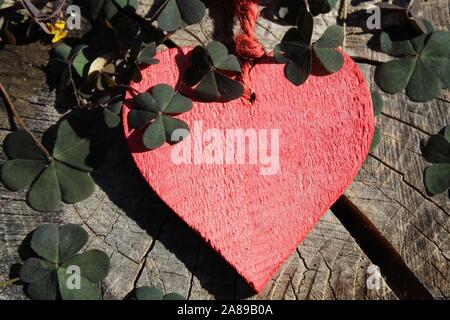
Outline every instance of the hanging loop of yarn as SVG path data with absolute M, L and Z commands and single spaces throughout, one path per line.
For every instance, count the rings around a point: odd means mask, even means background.
M 255 59 L 260 58 L 266 54 L 264 48 L 259 41 L 256 35 L 256 25 L 259 14 L 259 0 L 235 0 L 236 15 L 240 23 L 241 31 L 237 36 L 235 40 L 236 44 L 236 52 L 241 59 L 242 65 L 241 81 L 244 86 L 244 99 L 251 100 L 252 95 L 254 92 L 249 86 L 250 71 L 253 65 Z

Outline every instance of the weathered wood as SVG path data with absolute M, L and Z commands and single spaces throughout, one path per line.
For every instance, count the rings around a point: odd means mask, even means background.
M 108 150 L 105 163 L 94 176 L 98 186 L 93 197 L 74 206 L 65 204 L 57 213 L 36 213 L 24 203 L 25 192 L 12 193 L 1 187 L 0 196 L 0 281 L 17 276 L 17 267 L 30 253 L 23 241 L 29 233 L 43 223 L 81 223 L 92 237 L 88 247 L 104 249 L 111 257 L 112 269 L 103 286 L 106 299 L 122 299 L 138 285 L 156 285 L 168 292 L 175 291 L 194 299 L 233 298 L 310 299 L 394 299 L 395 295 L 385 283 L 381 291 L 368 290 L 365 284 L 367 267 L 372 263 L 350 235 L 331 213 L 326 214 L 259 297 L 252 297 L 248 287 L 230 267 L 160 201 L 143 181 L 129 155 L 120 130 L 110 136 L 114 142 Z M 427 104 L 414 104 L 398 95 L 386 99 L 384 112 L 379 121 L 385 132 L 381 145 L 369 159 L 347 194 L 367 215 L 397 249 L 417 276 L 436 297 L 449 297 L 449 240 L 448 197 L 427 197 L 423 187 L 420 173 L 425 166 L 417 145 L 420 140 L 437 131 L 449 120 L 448 105 L 438 101 Z M 0 51 L 0 81 L 11 93 L 28 126 L 35 132 L 41 133 L 56 122 L 63 110 L 54 108 L 61 102 L 59 93 L 47 86 L 45 73 L 38 68 L 48 62 L 48 48 L 37 43 L 15 47 L 8 46 Z M 228 1 L 210 1 L 216 7 L 200 27 L 192 26 L 191 31 L 205 33 L 205 39 L 215 38 L 229 41 L 234 26 L 225 28 L 232 14 Z M 276 44 L 287 27 L 274 24 L 262 17 L 259 22 L 258 34 L 268 50 Z M 0 288 L 0 299 L 25 299 L 20 284 Z M 12 129 L 3 109 L 0 114 L 0 140 Z M 190 36 L 180 32 L 173 38 L 180 46 L 197 44 Z M 319 21 L 321 25 L 333 24 L 338 10 Z M 353 42 L 348 36 L 347 50 L 366 45 Z M 431 10 L 443 17 L 448 13 L 448 7 Z M 148 6 L 140 8 L 144 14 L 153 1 L 141 0 Z M 449 21 L 440 19 L 440 26 Z M 317 34 L 321 27 L 316 27 Z
M 428 164 L 422 156 L 420 146 L 432 134 L 436 133 L 450 123 L 450 108 L 448 103 L 438 100 L 420 104 L 409 101 L 405 95 L 383 95 L 385 106 L 383 113 L 378 120 L 383 132 L 380 144 L 368 158 L 359 175 L 346 193 L 349 197 L 372 221 L 381 232 L 394 246 L 417 277 L 436 298 L 448 298 L 450 293 L 448 278 L 450 270 L 450 228 L 449 209 L 450 203 L 447 193 L 432 197 L 428 196 L 423 183 L 423 173 Z M 372 77 L 373 67 L 366 67 L 367 75 Z
M 346 44 L 345 49 L 352 57 L 364 59 L 377 62 L 384 62 L 392 59 L 389 55 L 379 52 L 379 47 L 374 38 L 379 34 L 380 30 L 370 30 L 367 26 L 367 19 L 374 12 L 366 11 L 370 8 L 373 8 L 375 3 L 380 1 L 348 1 L 348 11 Z M 432 23 L 436 30 L 448 30 L 450 18 L 449 11 L 450 0 L 433 0 L 431 1 L 421 1 L 421 9 L 418 15 L 424 17 Z M 387 23 L 384 16 L 381 14 L 381 26 Z M 366 44 L 370 42 L 369 46 Z

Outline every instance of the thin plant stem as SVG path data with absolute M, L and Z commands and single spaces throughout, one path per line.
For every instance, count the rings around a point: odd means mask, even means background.
M 17 277 L 18 278 L 14 278 L 6 281 L 0 282 L 0 287 L 5 287 L 10 285 L 14 283 L 19 281 L 21 279 Z
M 150 23 L 152 23 L 163 9 L 164 9 L 169 1 L 170 0 L 165 0 L 164 3 L 162 3 L 160 7 L 156 10 L 152 17 L 150 17 L 147 21 Z
M 308 0 L 303 0 L 304 2 L 305 7 L 308 12 L 310 12 L 310 10 Z
M 0 82 L 0 90 L 6 101 L 6 103 L 13 115 L 13 116 L 23 130 L 24 129 L 32 137 L 39 149 L 43 152 L 46 157 L 48 161 L 52 161 L 53 158 L 49 152 L 43 145 L 33 134 L 26 126 L 23 120 L 20 116 L 13 102 L 8 93 L 2 84 Z
M 194 38 L 204 47 L 206 47 L 205 43 L 194 33 L 187 28 L 184 28 L 183 31 L 184 31 Z
M 140 92 L 136 89 L 129 85 L 123 84 L 117 84 L 116 87 L 124 88 L 131 92 L 134 96 L 136 94 L 140 94 Z
M 343 21 L 343 30 L 344 36 L 342 45 L 342 49 L 345 49 L 346 39 L 347 22 L 348 10 L 348 0 L 344 0 L 343 5 L 342 19 Z

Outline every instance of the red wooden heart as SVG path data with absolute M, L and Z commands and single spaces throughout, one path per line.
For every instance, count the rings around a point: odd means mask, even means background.
M 256 95 L 256 101 L 251 106 L 239 99 L 228 103 L 203 103 L 195 102 L 193 110 L 178 117 L 191 126 L 191 137 L 175 146 L 166 145 L 153 151 L 145 151 L 142 142 L 142 132 L 131 130 L 128 126 L 129 103 L 125 106 L 123 114 L 125 134 L 135 161 L 145 179 L 160 197 L 190 226 L 195 230 L 237 270 L 255 290 L 260 291 L 278 268 L 293 251 L 321 217 L 345 190 L 354 178 L 368 153 L 374 130 L 374 118 L 370 93 L 365 78 L 356 64 L 345 54 L 345 66 L 336 74 L 324 76 L 320 75 L 320 67 L 314 66 L 317 75 L 312 75 L 303 86 L 295 87 L 283 75 L 283 66 L 268 60 L 255 66 L 251 72 L 251 85 Z M 251 164 L 249 153 L 241 164 L 220 164 L 220 148 L 216 149 L 216 164 L 205 164 L 199 155 L 198 145 L 203 145 L 204 150 L 210 143 L 206 135 L 202 144 L 198 120 L 202 123 L 203 133 L 214 127 L 216 140 L 226 142 L 226 129 L 243 129 L 252 136 L 253 128 L 260 139 L 265 131 L 268 136 L 269 155 L 273 154 L 271 166 L 276 168 L 276 143 L 271 143 L 278 134 L 270 129 L 279 129 L 279 164 L 280 170 L 271 175 L 263 175 L 264 159 L 258 154 L 257 164 Z M 144 70 L 142 83 L 132 85 L 140 92 L 147 91 L 157 84 L 164 83 L 179 87 L 182 69 L 189 63 L 186 54 L 190 49 L 169 49 L 157 55 L 161 62 Z M 177 164 L 173 162 L 173 152 L 184 144 L 185 151 L 191 146 L 192 164 Z M 256 139 L 252 144 L 258 146 L 258 152 L 265 147 L 264 141 Z M 224 161 L 226 154 L 231 155 L 224 146 Z

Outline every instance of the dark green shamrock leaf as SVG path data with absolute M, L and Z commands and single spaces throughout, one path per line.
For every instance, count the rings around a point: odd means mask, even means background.
M 142 80 L 141 67 L 155 64 L 159 64 L 159 60 L 153 57 L 156 55 L 156 46 L 153 42 L 149 44 L 145 45 L 141 51 L 140 52 L 136 59 L 132 77 L 134 82 L 138 83 Z
M 49 70 L 55 74 L 60 76 L 60 84 L 62 88 L 66 88 L 70 83 L 71 79 L 71 75 L 77 75 L 82 78 L 85 78 L 88 74 L 91 62 L 87 55 L 88 46 L 84 45 L 75 46 L 74 48 L 64 43 L 61 43 L 54 49 L 51 61 L 49 63 Z
M 383 100 L 379 92 L 377 91 L 372 91 L 371 94 L 374 112 L 374 115 L 377 116 L 381 114 L 383 107 Z
M 432 163 L 425 171 L 425 185 L 429 194 L 435 195 L 444 192 L 450 188 L 450 126 L 444 129 L 443 135 L 439 134 L 431 136 L 422 149 L 424 158 L 429 162 Z
M 450 144 L 448 138 L 441 134 L 437 134 L 430 137 L 426 144 L 424 146 L 423 150 L 423 154 L 426 160 L 431 163 L 445 163 L 450 162 Z
M 63 42 L 61 42 L 58 46 L 54 48 L 52 56 L 48 66 L 49 71 L 60 77 L 59 83 L 61 88 L 65 88 L 70 85 L 70 68 L 71 62 L 69 61 L 71 52 L 72 51 L 72 47 L 68 45 Z
M 84 48 L 73 53 L 71 61 L 72 61 L 72 65 L 74 69 L 81 78 L 83 78 L 87 76 L 90 64 L 90 62 L 88 58 L 85 53 Z
M 103 108 L 103 112 L 105 124 L 106 124 L 108 128 L 114 128 L 116 127 L 120 124 L 121 120 L 120 114 L 122 109 L 123 102 L 121 101 L 117 101 L 119 102 L 112 103 Z
M 180 114 L 191 110 L 193 106 L 192 101 L 188 98 L 176 92 L 170 85 L 160 84 L 153 88 L 152 94 L 145 92 L 138 95 L 133 99 L 133 105 L 134 109 L 129 113 L 128 118 L 129 125 L 133 129 L 142 129 L 148 125 L 143 135 L 143 142 L 146 147 L 150 149 L 154 149 L 162 146 L 165 142 L 174 143 L 180 142 L 172 140 L 172 135 L 175 130 L 182 129 L 188 134 L 189 128 L 187 124 L 181 120 L 172 117 L 172 115 Z
M 383 106 L 383 101 L 381 95 L 376 91 L 372 91 L 372 100 L 374 112 L 375 117 L 381 114 Z M 376 127 L 370 150 L 373 151 L 379 144 L 381 140 L 382 132 L 380 128 Z
M 312 54 L 314 53 L 318 60 L 330 74 L 336 72 L 343 66 L 344 59 L 341 53 L 335 50 L 343 42 L 343 32 L 341 27 L 336 26 L 332 26 L 328 28 L 317 42 L 311 45 L 311 39 L 313 31 L 313 17 L 307 10 L 302 17 L 299 17 L 298 26 L 288 30 L 284 36 L 280 44 L 275 47 L 274 52 L 275 59 L 280 63 L 286 63 L 285 75 L 294 85 L 301 85 L 307 80 L 311 72 L 312 64 Z
M 221 43 L 217 41 L 212 41 L 207 45 L 206 49 L 201 46 L 195 47 L 192 52 L 192 63 L 185 75 L 185 80 L 188 85 L 195 88 L 195 96 L 200 100 L 209 102 L 212 101 L 229 101 L 241 97 L 244 91 L 243 85 L 239 82 L 231 78 L 228 73 L 241 73 L 241 66 L 236 56 L 229 54 L 227 48 Z
M 370 151 L 373 151 L 379 144 L 381 140 L 382 131 L 381 130 L 379 127 L 376 127 L 375 130 L 374 135 L 370 149 Z
M 38 147 L 29 133 L 21 129 L 8 135 L 4 143 L 4 149 L 8 159 L 2 166 L 0 170 L 1 180 L 6 187 L 14 191 L 18 191 L 30 186 L 27 198 L 29 205 L 34 209 L 40 211 L 49 211 L 56 210 L 61 200 L 67 203 L 75 203 L 86 199 L 93 193 L 95 184 L 89 173 L 92 169 L 87 163 L 90 149 L 89 139 L 80 137 L 68 120 L 64 120 L 60 124 L 58 130 L 52 158 L 48 159 Z
M 381 9 L 381 14 L 383 17 L 383 22 L 382 29 L 396 26 L 397 27 L 408 27 L 408 23 L 418 31 L 422 33 L 427 33 L 427 22 L 423 19 L 417 16 L 420 9 L 420 0 L 411 0 L 402 5 L 386 2 L 379 2 L 374 4 Z
M 342 44 L 344 36 L 343 29 L 339 26 L 329 26 L 324 33 L 318 41 L 313 45 L 313 49 L 318 59 L 328 72 L 333 73 L 339 71 L 342 67 L 344 63 L 344 59 L 341 53 L 335 50 L 338 47 Z
M 136 61 L 139 64 L 146 65 L 150 65 L 159 63 L 159 60 L 154 58 L 156 54 L 156 45 L 153 43 L 151 43 L 144 46 L 144 47 L 139 54 Z
M 399 59 L 390 61 L 379 66 L 376 70 L 375 79 L 379 87 L 386 92 L 392 94 L 405 90 L 409 98 L 414 101 L 422 102 L 431 100 L 439 96 L 442 90 L 450 87 L 450 32 L 437 31 L 427 34 L 423 34 L 409 40 L 392 41 L 390 37 L 387 33 L 382 33 L 380 37 L 380 42 L 381 50 L 393 56 L 399 57 Z
M 145 286 L 143 287 L 137 288 L 135 291 L 135 299 L 138 300 L 186 300 L 186 298 L 176 293 L 171 293 L 164 295 L 162 291 L 158 288 Z
M 425 171 L 425 184 L 427 189 L 430 194 L 434 195 L 442 193 L 446 191 L 450 188 L 450 163 L 441 163 L 437 164 L 433 164 L 428 167 Z
M 316 16 L 320 14 L 324 14 L 330 12 L 335 6 L 337 2 L 337 0 L 308 0 L 308 4 L 309 8 L 310 11 L 313 16 Z M 300 12 L 301 12 L 306 9 L 305 2 L 303 1 L 299 1 L 300 7 Z
M 83 171 L 92 171 L 92 167 L 86 163 L 89 155 L 90 147 L 90 140 L 85 137 L 80 137 L 79 133 L 75 129 L 83 124 L 73 121 L 72 123 L 67 120 L 63 120 L 59 125 L 53 153 L 55 159 L 63 163 Z
M 101 293 L 98 283 L 104 280 L 108 273 L 110 263 L 109 258 L 104 252 L 97 250 L 89 250 L 81 254 L 77 254 L 86 244 L 88 240 L 88 234 L 80 225 L 68 224 L 60 227 L 48 224 L 40 227 L 34 231 L 31 241 L 31 248 L 42 258 L 30 258 L 24 262 L 20 270 L 20 279 L 28 284 L 26 292 L 31 299 L 40 300 L 55 300 L 59 296 L 64 300 L 101 300 Z
M 138 8 L 138 0 L 94 0 L 96 1 L 89 0 L 85 0 L 85 4 L 84 7 L 87 12 L 86 16 L 92 20 L 96 20 L 100 18 L 107 20 L 112 19 L 119 11 L 117 7 L 127 10 L 134 11 Z
M 204 4 L 199 0 L 168 0 L 165 5 L 158 18 L 158 24 L 161 29 L 165 31 L 174 31 L 186 26 L 198 23 L 202 20 L 206 12 L 206 8 Z
M 283 19 L 283 22 L 290 24 L 295 24 L 299 16 L 303 16 L 308 10 L 306 7 L 305 1 L 291 0 L 277 0 L 278 14 L 279 18 Z M 338 0 L 309 0 L 307 1 L 310 13 L 314 16 L 327 13 L 331 11 L 335 6 Z

